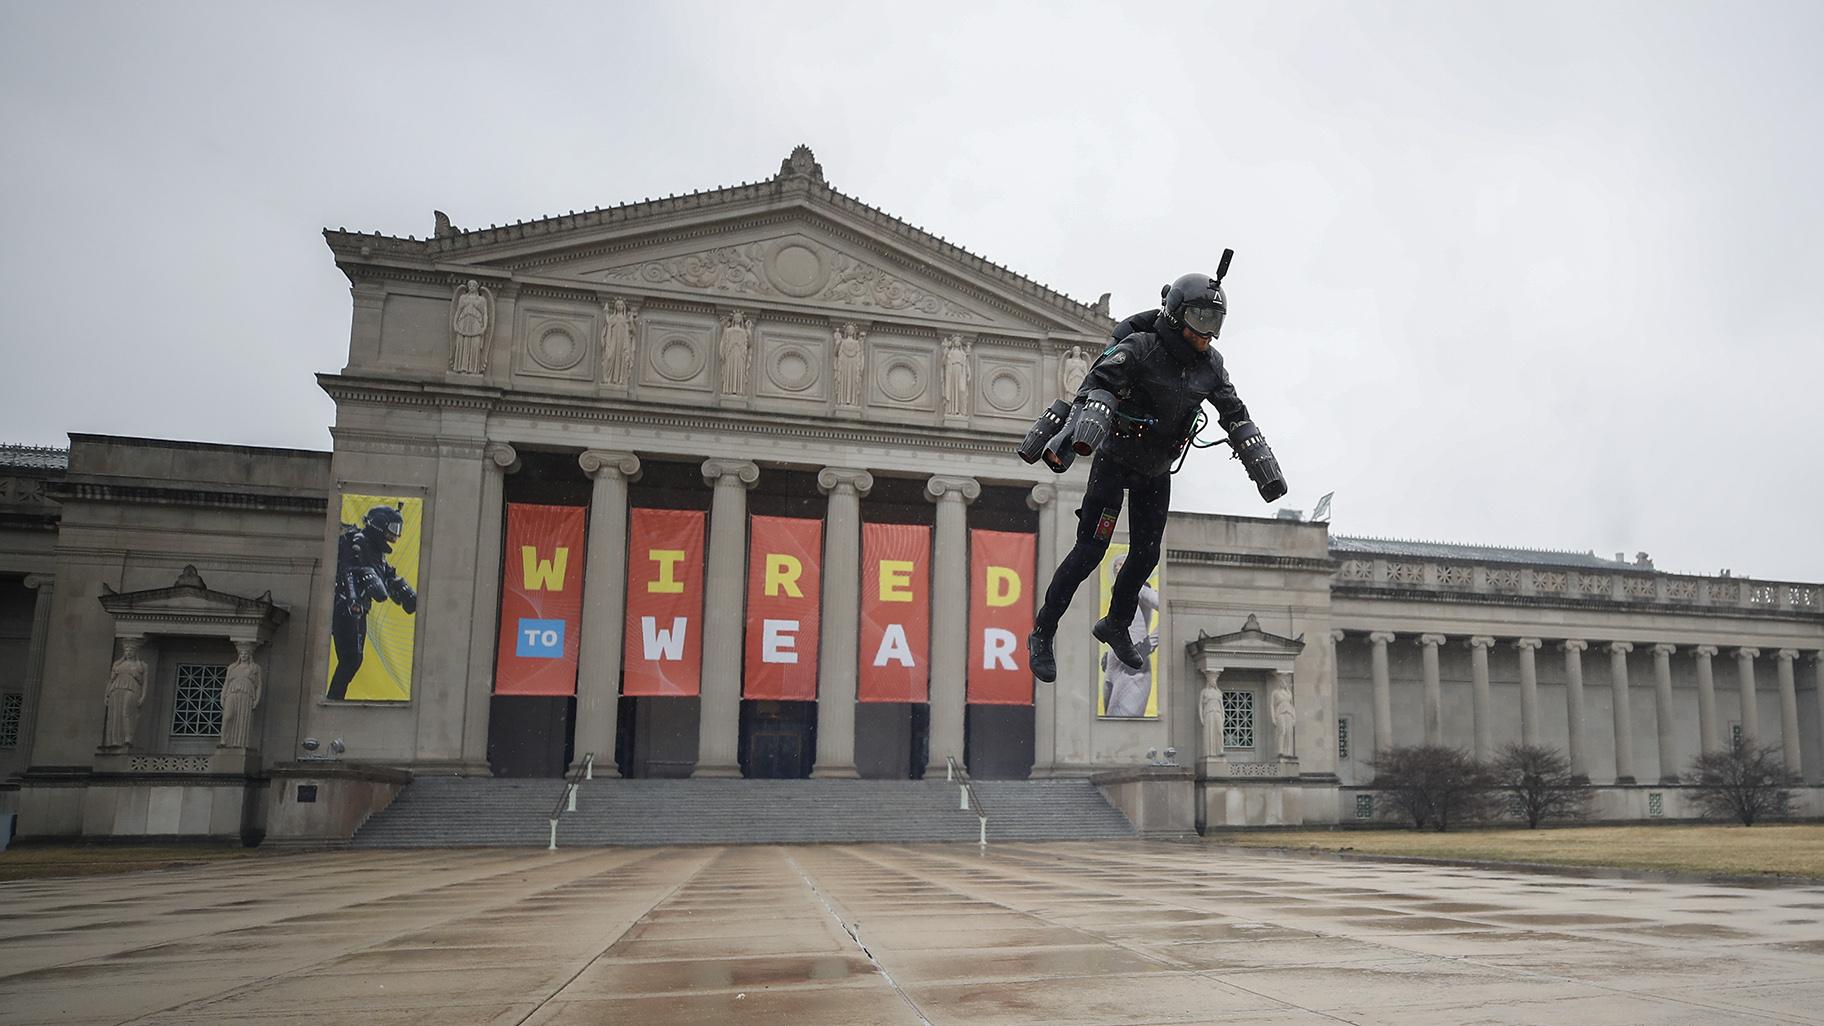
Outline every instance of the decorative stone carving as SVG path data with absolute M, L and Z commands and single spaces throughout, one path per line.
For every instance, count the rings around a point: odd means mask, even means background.
M 1487 583 L 1490 590 L 1500 592 L 1515 593 L 1519 591 L 1521 577 L 1519 570 L 1511 569 L 1488 569 L 1487 574 Z
M 130 772 L 139 773 L 207 773 L 210 768 L 210 760 L 208 756 L 194 755 L 136 755 L 129 758 L 127 767 Z
M 752 321 L 737 311 L 728 315 L 724 320 L 719 346 L 721 376 L 720 391 L 723 396 L 743 396 L 747 394 Z
M 835 405 L 852 407 L 859 406 L 862 401 L 863 349 L 864 332 L 859 332 L 853 323 L 845 323 L 840 330 L 833 331 L 834 350 Z
M 605 384 L 624 388 L 629 382 L 634 360 L 634 344 L 632 331 L 635 315 L 629 311 L 625 300 L 616 298 L 611 304 L 605 304 L 603 308 L 604 323 L 601 333 L 601 378 Z
M 111 666 L 109 679 L 104 696 L 105 711 L 103 748 L 118 750 L 130 747 L 146 690 L 148 671 L 147 664 L 138 657 L 142 638 L 122 638 L 122 654 Z
M 1220 673 L 1205 672 L 1205 686 L 1200 690 L 1198 714 L 1203 736 L 1203 754 L 1205 758 L 1220 758 L 1224 753 L 1223 739 L 1224 717 L 1223 695 L 1218 685 Z
M 899 312 L 909 311 L 952 320 L 984 320 L 981 316 L 883 270 L 843 254 L 834 254 L 830 260 L 831 274 L 829 283 L 817 297 L 822 300 Z
M 1296 720 L 1296 712 L 1293 698 L 1291 674 L 1279 673 L 1271 701 L 1271 712 L 1275 730 L 1276 753 L 1281 759 L 1295 758 L 1294 735 Z
M 1074 346 L 1064 354 L 1060 369 L 1060 383 L 1061 397 L 1068 401 L 1074 398 L 1089 370 L 1090 362 L 1087 353 L 1079 346 Z
M 897 312 L 911 312 L 950 320 L 980 322 L 987 318 L 871 264 L 838 252 L 803 236 L 790 236 L 608 269 L 606 279 L 658 285 L 677 284 L 690 288 L 731 294 L 806 299 Z
M 527 344 L 526 353 L 536 366 L 543 370 L 559 372 L 568 371 L 583 363 L 586 358 L 588 349 L 575 326 L 561 322 L 549 321 L 537 326 L 535 337 Z
M 455 373 L 480 374 L 485 371 L 486 340 L 493 323 L 493 293 L 472 279 L 457 290 L 452 302 L 451 327 L 453 335 L 450 369 Z
M 254 713 L 263 698 L 263 675 L 259 666 L 253 662 L 254 642 L 236 641 L 237 660 L 227 668 L 222 690 L 221 699 L 223 714 L 221 735 L 218 748 L 249 748 L 253 732 Z
M 1390 563 L 1388 570 L 1388 583 L 1417 586 L 1423 583 L 1424 576 L 1422 564 L 1410 563 Z
M 1340 580 L 1353 581 L 1371 582 L 1374 578 L 1374 570 L 1372 561 L 1366 560 L 1345 560 L 1340 567 L 1339 574 Z
M 967 416 L 970 381 L 969 359 L 971 351 L 971 345 L 960 335 L 951 335 L 943 339 L 943 372 L 945 412 L 946 416 L 955 417 Z
M 782 162 L 778 177 L 785 178 L 799 177 L 809 179 L 818 184 L 823 184 L 825 180 L 820 163 L 816 161 L 813 152 L 807 145 L 799 144 L 793 150 Z

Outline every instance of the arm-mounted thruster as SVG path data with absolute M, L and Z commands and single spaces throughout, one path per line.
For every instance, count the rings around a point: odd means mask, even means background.
M 1090 456 L 1108 436 L 1117 403 L 1116 397 L 1108 390 L 1098 389 L 1089 393 L 1081 405 L 1081 412 L 1078 414 L 1072 444 L 1078 456 Z
M 1027 464 L 1036 463 L 1041 457 L 1048 443 L 1065 425 L 1071 411 L 1071 404 L 1062 398 L 1054 401 L 1033 424 L 1017 450 L 1018 457 Z
M 1244 468 L 1255 485 L 1264 501 L 1271 502 L 1287 494 L 1287 485 L 1276 459 L 1258 427 L 1250 421 L 1242 421 L 1230 428 L 1228 434 L 1229 442 L 1235 454 L 1244 463 Z
M 1042 452 L 1042 459 L 1054 473 L 1063 473 L 1068 470 L 1074 461 L 1076 454 L 1072 444 L 1073 437 L 1079 423 L 1082 407 L 1076 406 L 1071 409 L 1066 423 L 1063 429 L 1053 436 Z

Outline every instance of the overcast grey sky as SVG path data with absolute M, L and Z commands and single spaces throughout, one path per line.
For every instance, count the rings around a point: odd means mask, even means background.
M 325 226 L 427 235 L 434 206 L 471 227 L 768 177 L 796 142 L 811 144 L 835 187 L 1085 301 L 1112 290 L 1116 316 L 1155 304 L 1160 283 L 1236 248 L 1222 350 L 1305 509 L 1334 489 L 1339 533 L 1653 554 L 1661 568 L 1823 581 L 1824 435 L 1824 190 L 1824 3 L 962 4 L 26 4 L 0 5 L 0 201 L 3 205 L 0 440 L 66 445 L 66 432 L 102 432 L 327 449 L 333 407 L 310 376 L 344 364 L 351 301 L 318 231 Z M 1238 466 L 1205 456 L 1177 479 L 1177 508 L 1264 514 Z

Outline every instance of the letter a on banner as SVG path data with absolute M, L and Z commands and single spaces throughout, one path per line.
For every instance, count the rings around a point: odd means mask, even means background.
M 583 507 L 509 503 L 500 600 L 499 631 L 494 687 L 496 695 L 569 696 L 576 692 L 586 511 Z
M 630 510 L 628 562 L 629 567 L 622 675 L 622 694 L 632 696 L 693 696 L 700 693 L 705 515 L 702 511 L 637 509 Z
M 865 523 L 863 529 L 858 701 L 922 703 L 928 701 L 931 528 L 926 525 Z
M 807 519 L 756 516 L 751 518 L 750 561 L 748 576 L 746 650 L 743 697 L 753 699 L 814 701 L 817 697 L 820 614 L 822 521 Z
M 1032 581 L 1035 575 L 1036 540 L 1034 534 L 972 530 L 971 535 L 970 620 L 970 646 L 966 701 L 975 704 L 1030 705 L 1033 701 L 1033 681 L 1024 642 L 1034 625 Z

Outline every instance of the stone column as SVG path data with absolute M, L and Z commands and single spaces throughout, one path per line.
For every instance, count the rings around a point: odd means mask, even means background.
M 1521 726 L 1522 744 L 1526 746 L 1537 746 L 1540 741 L 1541 725 L 1537 683 L 1536 652 L 1543 644 L 1538 638 L 1520 638 L 1515 643 L 1518 656 L 1521 697 Z
M 1811 659 L 1811 664 L 1813 671 L 1813 695 L 1814 721 L 1824 725 L 1824 652 L 1813 652 Z M 1824 781 L 1824 774 L 1820 774 L 1819 767 L 1815 761 L 1811 771 L 1812 783 L 1816 784 Z
M 1587 642 L 1576 639 L 1563 641 L 1561 647 L 1565 655 L 1567 718 L 1567 754 L 1573 777 L 1581 781 L 1588 781 L 1587 756 L 1584 749 L 1584 701 L 1581 653 L 1587 649 Z
M 966 505 L 980 496 L 981 486 L 974 478 L 937 476 L 926 481 L 926 496 L 936 504 L 933 564 L 929 755 L 927 777 L 945 772 L 947 756 L 963 764 L 966 705 L 968 583 L 969 562 Z
M 1663 783 L 1678 783 L 1678 755 L 1676 743 L 1676 723 L 1673 705 L 1673 690 L 1671 668 L 1671 657 L 1676 651 L 1675 645 L 1661 643 L 1652 647 L 1655 658 L 1655 697 L 1660 767 L 1659 779 Z
M 713 488 L 708 540 L 698 757 L 695 769 L 696 776 L 725 777 L 740 776 L 738 760 L 747 537 L 746 492 L 758 480 L 758 465 L 747 461 L 712 458 L 702 463 L 701 475 Z
M 1424 730 L 1425 744 L 1435 746 L 1443 744 L 1439 647 L 1446 642 L 1446 636 L 1438 634 L 1422 634 L 1419 639 L 1422 649 L 1423 684 L 1424 690 Z
M 1777 677 L 1780 697 L 1782 740 L 1784 762 L 1788 772 L 1793 779 L 1802 779 L 1801 743 L 1794 671 L 1794 662 L 1800 653 L 1794 649 L 1780 649 L 1777 654 Z
M 1742 739 L 1745 746 L 1758 743 L 1758 707 L 1757 703 L 1754 661 L 1760 654 L 1759 649 L 1744 647 L 1736 649 L 1740 694 Z
M 1491 696 L 1488 660 L 1489 649 L 1494 645 L 1494 638 L 1487 636 L 1472 636 L 1469 641 L 1472 653 L 1473 724 L 1475 755 L 1478 760 L 1486 761 L 1493 756 Z
M 1719 737 L 1719 722 L 1716 714 L 1712 659 L 1719 652 L 1715 646 L 1701 645 L 1693 649 L 1699 701 L 1700 733 L 1701 751 L 1706 754 L 1720 750 Z
M 640 461 L 633 453 L 590 449 L 579 455 L 579 466 L 593 481 L 585 571 L 578 669 L 577 720 L 573 756 L 579 765 L 586 754 L 594 753 L 596 776 L 614 777 L 620 774 L 615 760 L 620 673 L 623 650 L 628 528 L 628 486 L 640 476 Z
M 1629 685 L 1626 656 L 1633 648 L 1631 643 L 1613 642 L 1608 647 L 1610 653 L 1612 702 L 1616 780 L 1617 784 L 1633 784 L 1636 779 L 1633 766 L 1631 728 L 1631 711 L 1629 705 Z
M 1031 487 L 1026 500 L 1027 506 L 1038 513 L 1038 530 L 1036 542 L 1037 576 L 1031 589 L 1035 612 L 1044 601 L 1044 589 L 1037 586 L 1037 580 L 1047 580 L 1060 558 L 1056 551 L 1057 535 L 1054 514 L 1057 492 L 1056 485 L 1041 483 Z M 1051 776 L 1056 759 L 1057 684 L 1046 684 L 1035 680 L 1034 695 L 1034 760 L 1031 776 L 1035 778 Z
M 828 497 L 824 534 L 824 555 L 817 719 L 817 746 L 813 777 L 855 778 L 855 728 L 858 675 L 858 647 L 861 557 L 861 499 L 872 489 L 873 477 L 866 470 L 827 466 L 818 473 L 818 486 Z
M 1374 751 L 1377 759 L 1394 747 L 1391 710 L 1391 691 L 1388 646 L 1394 639 L 1395 635 L 1389 632 L 1373 632 L 1368 636 L 1371 643 L 1371 667 L 1374 713 Z
M 518 472 L 521 464 L 514 447 L 504 442 L 488 442 L 484 451 L 477 533 L 469 574 L 474 582 L 473 614 L 470 631 L 468 689 L 463 727 L 462 763 L 479 771 L 489 765 L 488 739 L 501 584 L 505 476 Z M 323 685 L 316 681 L 314 694 L 322 694 Z
M 41 700 L 43 679 L 50 629 L 51 610 L 55 591 L 55 577 L 48 574 L 29 574 L 23 580 L 23 586 L 36 591 L 31 630 L 26 659 L 21 714 L 18 726 L 18 747 L 26 756 L 25 766 L 32 764 L 36 711 Z

